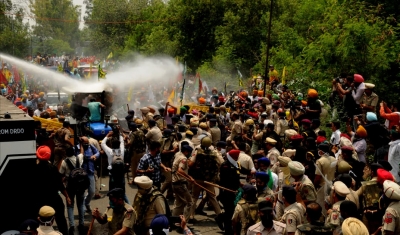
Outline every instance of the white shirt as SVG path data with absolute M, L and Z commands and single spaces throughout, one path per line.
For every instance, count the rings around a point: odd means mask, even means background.
M 106 143 L 108 138 L 107 136 L 104 138 L 101 144 L 102 149 L 103 149 L 107 156 L 108 160 L 109 167 L 111 167 L 111 166 L 113 159 L 114 156 L 121 156 L 123 159 L 124 153 L 125 148 L 123 138 L 120 134 L 119 138 L 120 144 L 120 148 L 118 149 L 112 149 L 109 147 L 108 147 Z
M 36 109 L 34 112 L 34 116 L 40 117 L 40 114 L 44 112 L 44 108 L 41 112 L 39 109 Z
M 341 133 L 339 129 L 337 130 L 336 131 L 332 133 L 330 140 L 330 143 L 333 145 L 339 145 L 340 141 L 340 135 Z
M 352 94 L 352 96 L 356 103 L 359 104 L 362 99 L 364 92 L 365 88 L 365 84 L 363 83 L 362 83 L 356 88 L 355 92 L 353 89 Z
M 399 170 L 400 156 L 400 138 L 399 140 L 393 141 L 389 143 L 388 161 L 391 165 L 392 166 L 392 170 L 390 172 L 395 178 L 396 182 L 400 182 L 400 178 L 398 174 Z

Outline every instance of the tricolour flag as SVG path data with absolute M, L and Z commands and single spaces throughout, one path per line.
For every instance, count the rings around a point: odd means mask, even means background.
M 100 64 L 99 63 L 98 70 L 98 79 L 103 78 L 101 79 L 105 79 L 106 78 L 106 74 L 102 69 Z

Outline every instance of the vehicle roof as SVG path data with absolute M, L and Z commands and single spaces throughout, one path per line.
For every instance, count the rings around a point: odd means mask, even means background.
M 98 82 L 94 83 L 91 83 L 90 86 L 79 86 L 67 87 L 63 87 L 60 89 L 64 91 L 67 93 L 100 93 L 104 91 L 111 92 L 112 92 L 112 90 L 110 86 L 103 82 Z
M 32 118 L 23 111 L 16 106 L 10 101 L 4 97 L 2 96 L 0 96 L 0 122 L 5 121 L 25 120 L 33 120 Z M 7 111 L 11 116 L 11 119 L 4 119 L 4 115 Z

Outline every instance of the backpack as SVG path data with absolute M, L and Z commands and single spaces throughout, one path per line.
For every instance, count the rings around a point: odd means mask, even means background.
M 67 162 L 68 167 L 71 171 L 69 176 L 68 179 L 68 184 L 67 186 L 68 188 L 78 192 L 83 192 L 87 189 L 89 188 L 90 182 L 88 175 L 85 169 L 81 168 L 80 166 L 78 157 L 76 155 L 76 166 L 74 167 L 72 163 L 69 159 L 66 159 L 66 164 Z
M 217 156 L 214 151 L 206 150 L 204 150 L 200 148 L 197 149 L 196 164 L 196 179 L 211 182 L 216 182 L 218 178 L 219 166 L 218 162 L 217 161 Z

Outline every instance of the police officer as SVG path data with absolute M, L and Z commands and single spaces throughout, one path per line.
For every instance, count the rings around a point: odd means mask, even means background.
M 234 213 L 232 217 L 232 225 L 234 230 L 234 234 L 241 235 L 245 235 L 248 228 L 259 220 L 258 212 L 257 195 L 257 191 L 254 185 L 246 184 L 242 187 L 243 191 L 242 199 L 238 201 L 238 202 L 235 208 Z
M 48 206 L 42 206 L 39 211 L 39 215 L 38 220 L 40 224 L 38 229 L 37 227 L 38 235 L 61 235 L 62 233 L 55 231 L 52 226 L 54 221 L 55 210 L 52 207 Z
M 197 200 L 200 194 L 201 188 L 196 185 L 197 183 L 212 192 L 214 192 L 214 187 L 208 184 L 205 184 L 204 181 L 215 183 L 217 181 L 219 169 L 224 160 L 218 154 L 216 150 L 211 150 L 210 147 L 212 143 L 211 139 L 208 137 L 203 137 L 201 140 L 201 144 L 192 155 L 189 161 L 189 167 L 193 168 L 193 171 L 191 171 L 191 175 L 195 180 L 196 182 L 193 186 L 192 192 L 193 204 L 191 214 L 195 212 Z M 217 222 L 220 226 L 222 223 L 221 210 L 219 205 L 216 199 L 215 195 L 208 194 L 209 201 L 212 205 L 217 216 L 216 219 Z
M 331 227 L 325 226 L 324 222 L 321 222 L 320 220 L 322 213 L 322 209 L 320 205 L 318 203 L 312 202 L 306 206 L 306 218 L 308 222 L 308 223 L 297 226 L 296 235 L 308 235 L 317 234 L 324 235 L 332 234 L 333 229 Z
M 129 123 L 129 130 L 130 128 L 131 132 L 129 135 L 129 141 L 126 147 L 127 148 L 129 148 L 129 152 L 131 156 L 131 169 L 132 177 L 135 178 L 137 174 L 136 170 L 139 163 L 140 159 L 144 154 L 146 149 L 145 136 L 142 130 L 139 129 L 136 123 Z M 134 182 L 132 181 L 128 183 L 132 184 Z
M 268 152 L 267 155 L 267 157 L 270 161 L 272 166 L 273 165 L 277 162 L 278 157 L 280 156 L 280 152 L 275 148 L 275 146 L 277 142 L 276 140 L 269 137 L 267 138 L 266 139 L 266 148 Z
M 189 220 L 191 208 L 193 204 L 193 201 L 190 193 L 188 189 L 188 183 L 186 177 L 194 181 L 192 177 L 188 175 L 188 162 L 187 158 L 192 154 L 193 148 L 188 145 L 183 145 L 181 151 L 175 154 L 175 155 L 172 167 L 172 185 L 175 196 L 173 215 L 178 216 L 183 214 L 186 220 Z
M 249 175 L 250 171 L 240 167 L 240 163 L 237 162 L 240 152 L 239 150 L 231 150 L 227 155 L 227 159 L 221 164 L 220 171 L 220 186 L 230 189 L 235 191 L 239 189 L 241 185 L 240 180 L 240 175 L 241 173 Z M 225 234 L 229 235 L 233 234 L 232 222 L 232 218 L 234 211 L 235 207 L 234 203 L 236 197 L 234 193 L 221 189 L 219 196 L 219 199 L 223 205 L 225 211 L 223 219 L 223 227 L 221 227 L 225 229 Z
M 383 221 L 382 234 L 385 235 L 400 234 L 400 186 L 396 183 L 392 181 L 388 180 L 386 180 L 383 184 L 383 191 L 385 195 L 384 200 L 387 200 L 387 204 L 389 204 L 389 205 L 386 209 L 385 214 L 383 218 Z
M 305 169 L 303 165 L 299 162 L 295 161 L 290 161 L 288 164 L 290 171 L 291 176 L 294 180 L 296 184 L 301 184 L 300 190 L 300 194 L 305 204 L 307 204 L 310 202 L 315 202 L 317 198 L 316 195 L 316 191 L 314 186 L 310 179 L 305 175 L 304 176 Z
M 284 185 L 291 185 L 291 183 L 290 178 L 291 180 L 290 170 L 288 166 L 288 163 L 292 160 L 288 157 L 284 156 L 279 156 L 278 159 L 278 163 L 280 171 L 278 175 L 278 193 L 275 210 L 275 214 L 277 221 L 281 218 L 284 213 L 284 206 L 283 202 L 282 193 L 281 191 Z M 285 154 L 286 152 L 282 153 Z
M 284 213 L 280 221 L 281 222 L 285 224 L 286 224 L 286 233 L 289 235 L 293 235 L 296 231 L 298 226 L 302 224 L 304 220 L 303 216 L 305 212 L 304 204 L 301 200 L 300 194 L 297 193 L 295 188 L 291 186 L 283 186 L 282 192 L 284 205 L 285 205 Z M 300 185 L 295 187 L 298 189 L 302 186 Z M 302 204 L 296 202 L 300 200 Z
M 344 201 L 346 197 L 350 192 L 348 188 L 344 183 L 340 181 L 336 181 L 333 185 L 333 190 L 331 194 L 331 199 L 330 203 L 332 204 L 333 202 L 332 208 L 328 210 L 328 214 L 324 225 L 331 226 L 334 228 L 341 226 L 340 215 L 340 204 Z
M 163 137 L 161 141 L 162 142 L 160 150 L 161 161 L 163 165 L 171 169 L 172 165 L 173 158 L 178 149 L 177 143 L 174 147 L 175 142 L 174 137 L 171 130 L 167 129 L 163 131 Z M 160 191 L 163 193 L 168 189 L 167 198 L 173 198 L 171 172 L 166 171 L 162 169 L 162 172 L 165 178 L 165 180 L 163 183 Z
M 153 181 L 147 176 L 139 176 L 134 179 L 134 181 L 138 188 L 138 192 L 135 196 L 133 204 L 133 207 L 137 215 L 136 223 L 134 227 L 135 229 L 135 235 L 144 235 L 148 233 L 152 219 L 158 214 L 165 214 L 169 213 L 169 209 L 168 204 L 164 195 L 160 192 L 156 186 L 153 186 Z
M 125 203 L 124 199 L 125 191 L 120 188 L 116 188 L 110 191 L 109 191 L 107 195 L 110 201 L 110 206 L 102 216 L 97 208 L 93 210 L 92 215 L 100 224 L 108 223 L 109 231 L 109 235 L 117 234 L 130 235 L 134 235 L 133 229 L 136 219 L 136 213 L 133 208 L 129 204 Z
M 272 190 L 268 187 L 268 183 L 270 179 L 270 177 L 268 173 L 264 172 L 257 172 L 255 175 L 256 179 L 257 193 L 257 197 L 259 201 L 264 200 L 268 197 L 269 198 L 274 199 L 274 194 Z
M 278 221 L 273 220 L 274 217 L 273 212 L 273 203 L 270 201 L 262 201 L 258 203 L 258 209 L 260 217 L 260 222 L 257 223 L 250 227 L 247 231 L 247 235 L 279 235 L 283 234 L 284 230 L 285 224 L 282 223 Z

